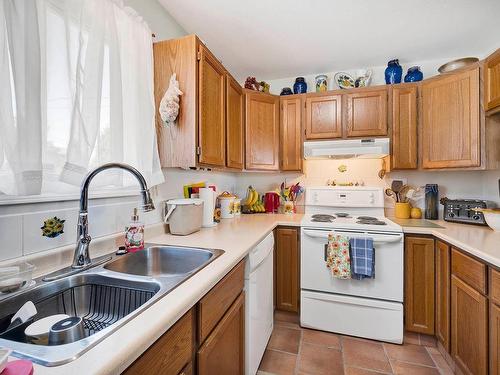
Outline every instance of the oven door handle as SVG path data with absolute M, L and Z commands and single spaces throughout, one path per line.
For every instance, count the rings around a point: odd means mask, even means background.
M 347 232 L 331 230 L 332 231 L 318 231 L 303 229 L 304 234 L 310 237 L 328 239 L 328 234 L 340 234 L 345 235 L 350 238 L 362 238 L 366 237 L 371 238 L 374 242 L 379 243 L 390 243 L 399 242 L 403 239 L 403 234 L 382 235 L 384 234 L 373 234 L 358 232 Z

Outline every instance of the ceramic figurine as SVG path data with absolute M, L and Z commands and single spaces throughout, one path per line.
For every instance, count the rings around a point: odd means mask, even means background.
M 370 84 L 372 73 L 371 69 L 366 71 L 360 71 L 358 76 L 355 81 L 355 87 L 366 87 Z
M 328 88 L 327 77 L 328 79 L 327 75 L 323 75 L 323 74 L 315 77 L 316 83 L 316 92 L 322 92 L 327 91 Z
M 307 85 L 305 81 L 304 77 L 297 77 L 293 86 L 294 95 L 295 94 L 307 93 Z
M 286 87 L 284 87 L 281 91 L 280 95 L 282 96 L 289 95 L 293 95 L 293 93 L 291 89 L 292 88 Z
M 167 126 L 174 124 L 178 116 L 179 112 L 179 96 L 183 94 L 179 87 L 179 83 L 176 78 L 176 73 L 173 73 L 170 79 L 169 86 L 160 102 L 159 111 L 161 118 Z
M 402 68 L 399 64 L 399 63 L 398 59 L 395 59 L 388 62 L 388 66 L 385 70 L 385 78 L 386 84 L 394 84 L 401 83 L 402 73 Z
M 409 68 L 407 73 L 404 78 L 404 82 L 415 82 L 422 81 L 423 77 L 423 74 L 419 66 L 414 66 Z

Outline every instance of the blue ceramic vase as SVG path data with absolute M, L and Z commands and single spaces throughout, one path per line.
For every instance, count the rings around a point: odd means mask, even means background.
M 388 66 L 385 70 L 385 78 L 386 84 L 394 84 L 401 83 L 402 75 L 402 68 L 399 64 L 399 63 L 398 59 L 395 59 L 388 62 Z
M 307 93 L 307 85 L 305 81 L 304 77 L 297 77 L 293 86 L 294 95 L 295 94 Z
M 422 81 L 423 77 L 423 73 L 421 71 L 419 66 L 414 66 L 409 68 L 407 73 L 404 78 L 404 82 L 415 82 Z

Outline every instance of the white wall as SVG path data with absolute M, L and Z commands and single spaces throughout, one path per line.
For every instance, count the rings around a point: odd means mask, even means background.
M 308 86 L 308 92 L 315 92 L 315 77 L 320 74 L 326 74 L 328 77 L 328 87 L 331 91 L 339 87 L 335 84 L 334 79 L 335 73 L 340 71 L 345 72 L 356 78 L 359 76 L 358 71 L 362 70 L 371 69 L 372 71 L 372 77 L 370 85 L 381 85 L 385 84 L 384 73 L 386 66 L 377 66 L 358 69 L 353 69 L 348 67 L 331 72 L 318 72 L 314 74 L 308 74 L 302 75 L 299 73 L 293 77 L 278 78 L 266 81 L 271 85 L 270 92 L 278 95 L 283 87 L 289 87 L 293 89 L 293 85 L 297 76 L 304 76 Z M 437 69 L 443 64 L 456 58 L 452 57 L 442 59 L 411 62 L 399 61 L 403 68 L 403 79 L 409 67 L 416 66 L 420 66 L 424 75 L 424 79 L 438 74 Z

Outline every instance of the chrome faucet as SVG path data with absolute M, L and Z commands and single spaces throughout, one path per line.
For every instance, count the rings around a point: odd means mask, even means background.
M 136 169 L 126 164 L 120 163 L 109 163 L 101 166 L 88 173 L 82 183 L 80 193 L 80 202 L 79 219 L 77 227 L 77 241 L 72 266 L 73 269 L 88 268 L 92 263 L 89 254 L 89 245 L 91 241 L 91 237 L 88 233 L 88 191 L 91 180 L 100 172 L 104 170 L 116 168 L 126 170 L 136 177 L 141 187 L 141 193 L 143 204 L 141 208 L 145 212 L 151 211 L 155 208 L 148 189 L 146 181 L 140 172 Z

